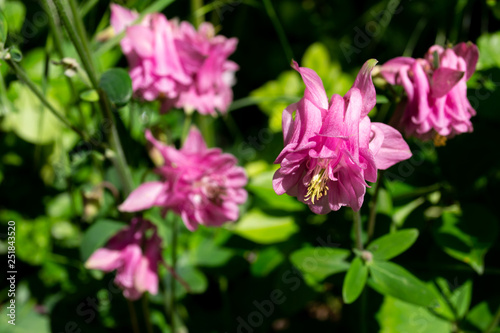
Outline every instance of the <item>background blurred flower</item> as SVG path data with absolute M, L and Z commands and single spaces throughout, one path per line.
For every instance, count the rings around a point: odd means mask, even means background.
M 219 226 L 226 222 L 237 220 L 239 215 L 238 205 L 246 202 L 247 194 L 244 187 L 248 181 L 243 168 L 236 166 L 237 160 L 233 155 L 223 153 L 217 148 L 208 149 L 200 132 L 193 126 L 186 141 L 180 150 L 165 145 L 154 138 L 150 131 L 146 131 L 146 137 L 160 152 L 164 159 L 164 165 L 157 169 L 157 173 L 163 177 L 162 181 L 144 183 L 131 193 L 119 209 L 126 212 L 133 212 L 149 208 L 153 206 L 161 206 L 166 210 L 171 209 L 181 216 L 188 229 L 192 231 L 200 224 L 211 226 Z
M 84 266 L 89 269 L 96 269 L 108 272 L 117 270 L 115 282 L 123 291 L 124 296 L 131 300 L 137 300 L 144 292 L 148 291 L 153 295 L 157 293 L 158 289 L 158 275 L 157 271 L 158 263 L 162 260 L 161 255 L 161 239 L 158 237 L 156 227 L 148 221 L 138 218 L 134 218 L 131 222 L 130 226 L 124 229 L 119 232 L 109 240 L 106 246 L 95 251 L 89 258 Z M 153 235 L 148 239 L 145 233 L 149 230 L 153 230 Z
M 300 73 L 306 86 L 304 97 L 298 102 L 290 105 L 283 111 L 283 120 L 284 148 L 276 160 L 281 166 L 274 175 L 273 186 L 277 194 L 288 194 L 307 204 L 314 213 L 325 214 L 344 206 L 349 206 L 357 211 L 362 205 L 367 185 L 365 181 L 375 182 L 377 178 L 377 169 L 386 169 L 396 163 L 411 157 L 410 149 L 397 130 L 387 125 L 379 123 L 372 123 L 367 115 L 375 105 L 376 94 L 370 74 L 377 61 L 369 59 L 360 71 L 352 87 L 344 97 L 334 94 L 329 103 L 321 80 L 317 74 L 309 68 L 299 67 L 295 61 L 291 66 Z
M 232 87 L 235 83 L 234 74 L 239 65 L 227 59 L 236 50 L 237 38 L 228 39 L 223 36 L 216 36 L 213 25 L 205 22 L 197 30 L 189 23 L 184 21 L 180 23 L 176 20 L 167 20 L 164 15 L 157 13 L 146 15 L 139 25 L 130 26 L 138 17 L 136 13 L 114 4 L 111 7 L 111 23 L 117 34 L 126 28 L 126 34 L 121 43 L 122 50 L 127 57 L 130 67 L 130 74 L 136 96 L 149 101 L 160 99 L 162 103 L 161 112 L 166 112 L 174 107 L 182 108 L 187 112 L 197 111 L 203 114 L 216 115 L 216 110 L 225 114 L 233 98 Z
M 476 113 L 468 101 L 466 81 L 471 77 L 474 72 L 479 55 L 476 45 L 469 43 L 461 43 L 452 48 L 444 48 L 438 45 L 432 46 L 423 59 L 417 59 L 406 57 L 395 58 L 382 65 L 381 74 L 390 84 L 403 86 L 407 95 L 405 110 L 397 121 L 408 136 L 414 136 L 423 140 L 434 139 L 436 143 L 440 137 L 452 137 L 459 133 L 472 132 L 473 128 L 470 118 Z

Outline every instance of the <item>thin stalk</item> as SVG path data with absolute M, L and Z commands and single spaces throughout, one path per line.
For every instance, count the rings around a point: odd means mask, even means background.
M 105 119 L 108 119 L 111 123 L 111 130 L 108 134 L 108 140 L 115 153 L 110 155 L 112 161 L 117 170 L 119 176 L 123 186 L 123 190 L 126 196 L 131 193 L 134 186 L 130 170 L 128 167 L 124 152 L 121 144 L 117 129 L 115 125 L 111 111 L 110 103 L 105 94 L 102 90 L 99 90 L 101 104 L 104 104 L 102 108 L 104 111 Z
M 363 250 L 362 235 L 362 229 L 360 212 L 358 211 L 354 211 L 353 209 L 353 219 L 355 231 L 356 248 L 361 251 Z
M 379 191 L 380 189 L 383 177 L 383 171 L 380 171 L 376 182 L 375 189 L 370 205 L 370 210 L 369 214 L 368 227 L 367 235 L 368 241 L 372 238 L 374 232 L 376 219 L 376 211 Z
M 142 298 L 142 302 L 143 314 L 145 319 L 147 330 L 148 333 L 153 333 L 153 328 L 151 323 L 149 306 L 149 302 L 148 298 L 149 298 L 147 293 L 145 293 Z
M 198 15 L 194 15 L 198 12 L 199 13 L 201 12 L 199 11 L 203 6 L 203 0 L 191 0 L 191 10 L 193 18 L 192 18 L 195 28 L 198 28 L 200 25 L 205 19 L 204 14 Z
M 199 117 L 199 121 L 198 123 L 205 140 L 208 147 L 213 147 L 215 144 L 215 136 L 214 132 L 213 125 L 214 118 L 209 115 L 201 115 L 200 113 Z
M 46 98 L 45 96 L 39 89 L 31 80 L 23 70 L 22 68 L 17 65 L 18 64 L 11 60 L 6 60 L 7 64 L 11 67 L 19 79 L 26 84 L 27 87 L 32 91 L 54 116 L 66 126 L 75 132 L 86 141 L 87 137 L 84 132 L 74 126 L 65 118 L 63 114 L 58 111 Z
M 54 5 L 53 1 L 47 1 L 43 3 L 48 16 L 48 20 L 51 31 L 51 34 L 55 49 L 61 59 L 64 58 L 63 43 L 63 37 L 60 28 L 59 30 L 60 23 L 60 19 L 58 15 L 57 11 Z M 76 105 L 83 128 L 88 131 L 87 125 L 81 108 L 77 101 L 78 98 L 76 89 L 71 78 L 65 76 L 68 84 L 70 88 L 72 98 Z
M 288 41 L 284 30 L 274 9 L 270 0 L 263 0 L 264 5 L 267 13 L 271 20 L 277 33 L 281 43 L 288 63 L 293 59 L 293 54 L 292 50 Z
M 490 324 L 484 332 L 485 333 L 493 333 L 494 331 L 498 326 L 500 322 L 500 307 L 499 307 L 495 315 L 495 316 Z
M 70 20 L 70 15 L 64 5 L 64 0 L 54 0 L 58 13 L 63 22 L 66 27 L 67 32 L 82 61 L 82 63 L 88 75 L 91 82 L 93 88 L 97 90 L 98 86 L 97 75 L 96 75 L 86 40 L 81 38 L 76 27 L 77 23 Z M 73 21 L 79 21 L 79 16 L 73 16 Z
M 171 324 L 171 328 L 172 333 L 176 332 L 175 326 L 176 304 L 175 296 L 176 292 L 176 279 L 172 277 L 170 286 L 171 294 L 170 314 L 171 316 L 170 320 Z M 172 237 L 171 241 L 172 251 L 172 270 L 175 271 L 176 269 L 177 257 L 177 253 L 176 249 L 177 245 L 177 221 L 178 217 L 174 216 L 172 223 Z
M 133 181 L 125 157 L 114 121 L 109 100 L 106 94 L 99 88 L 96 73 L 92 61 L 90 51 L 81 20 L 76 11 L 76 7 L 74 0 L 70 0 L 71 9 L 72 13 L 73 23 L 71 21 L 62 0 L 55 0 L 55 2 L 59 15 L 63 21 L 67 31 L 80 57 L 94 89 L 98 91 L 100 96 L 99 101 L 105 119 L 110 122 L 110 126 L 111 130 L 108 134 L 108 140 L 112 149 L 114 150 L 114 154 L 107 154 L 111 157 L 114 164 L 120 177 L 125 195 L 129 194 L 133 187 Z
M 183 145 L 189 133 L 189 131 L 192 121 L 192 113 L 188 113 L 190 114 L 186 114 L 186 115 L 183 126 L 182 134 L 181 139 Z
M 130 315 L 130 318 L 133 330 L 134 333 L 140 333 L 137 317 L 137 316 L 133 303 L 129 300 L 127 298 L 127 303 Z

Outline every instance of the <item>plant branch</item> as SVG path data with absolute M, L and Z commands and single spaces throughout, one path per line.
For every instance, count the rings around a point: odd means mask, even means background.
M 376 211 L 379 191 L 380 189 L 383 177 L 383 171 L 379 171 L 378 177 L 376 182 L 375 189 L 371 202 L 369 206 L 370 208 L 368 224 L 368 228 L 367 235 L 368 241 L 373 237 L 374 229 L 375 229 L 376 215 L 377 215 Z
M 45 96 L 40 90 L 27 75 L 22 68 L 17 65 L 18 64 L 11 60 L 6 60 L 7 64 L 10 66 L 17 76 L 38 98 L 47 109 L 60 121 L 67 127 L 75 132 L 81 137 L 85 140 L 87 140 L 86 134 L 79 129 L 73 125 L 65 118 L 63 114 L 58 111 L 46 98 Z
M 362 229 L 360 212 L 358 211 L 354 211 L 353 209 L 353 219 L 355 231 L 356 248 L 361 251 L 363 250 L 362 233 Z
M 97 76 L 92 61 L 90 50 L 81 19 L 78 15 L 74 0 L 69 0 L 72 14 L 73 22 L 71 22 L 69 14 L 64 5 L 64 0 L 55 0 L 56 7 L 69 35 L 71 40 L 75 47 L 80 57 L 94 89 L 98 91 L 100 96 L 99 101 L 104 118 L 109 121 L 111 131 L 108 132 L 108 140 L 114 152 L 106 155 L 111 159 L 116 168 L 122 184 L 126 196 L 131 193 L 133 186 L 133 181 L 125 157 L 118 133 L 115 125 L 110 103 L 108 98 L 104 91 L 99 88 Z

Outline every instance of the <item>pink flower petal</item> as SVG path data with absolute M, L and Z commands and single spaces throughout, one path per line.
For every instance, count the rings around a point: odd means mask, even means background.
M 299 72 L 306 86 L 304 98 L 309 100 L 316 105 L 316 107 L 324 109 L 328 109 L 328 100 L 322 81 L 316 73 L 312 70 L 304 67 L 300 67 L 296 61 L 292 60 L 292 68 Z
M 393 128 L 385 124 L 376 122 L 372 124 L 373 137 L 370 143 L 370 149 L 373 154 L 377 169 L 381 169 L 384 170 L 399 162 L 410 158 L 412 154 L 408 145 L 404 140 L 399 132 Z
M 123 212 L 133 212 L 147 209 L 157 204 L 158 198 L 165 190 L 165 186 L 163 182 L 148 182 L 142 184 L 128 196 L 126 200 L 117 208 Z
M 440 67 L 435 70 L 432 77 L 433 81 L 431 89 L 431 96 L 434 98 L 439 98 L 449 93 L 452 88 L 462 79 L 464 75 L 463 71 L 456 70 L 449 68 Z

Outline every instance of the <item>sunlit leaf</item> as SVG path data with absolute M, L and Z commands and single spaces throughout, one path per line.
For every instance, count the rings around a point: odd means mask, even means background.
M 232 226 L 228 226 L 233 232 L 244 238 L 246 238 L 257 243 L 266 244 L 281 242 L 286 240 L 299 229 L 290 216 L 282 217 L 268 215 L 256 209 L 254 209 L 243 216 L 239 222 Z
M 354 302 L 359 296 L 363 290 L 367 280 L 368 274 L 368 268 L 364 264 L 360 257 L 356 257 L 352 262 L 348 270 L 344 280 L 342 292 L 344 302 L 347 304 Z
M 371 242 L 367 249 L 368 250 L 373 253 L 373 258 L 381 260 L 388 260 L 402 253 L 408 249 L 416 240 L 419 234 L 417 229 L 404 229 L 391 234 L 385 235 Z
M 380 326 L 380 333 L 414 332 L 451 333 L 451 323 L 432 315 L 426 308 L 407 303 L 392 297 L 386 296 L 378 313 L 376 314 L 376 318 Z
M 3 47 L 3 46 L 7 39 L 8 31 L 8 26 L 7 21 L 2 11 L 0 9 L 0 51 Z
M 432 291 L 424 283 L 402 267 L 392 262 L 378 261 L 374 260 L 369 266 L 370 274 L 372 278 L 371 285 L 379 292 L 385 295 L 391 296 L 416 305 L 425 306 L 431 306 L 435 305 L 435 298 Z

